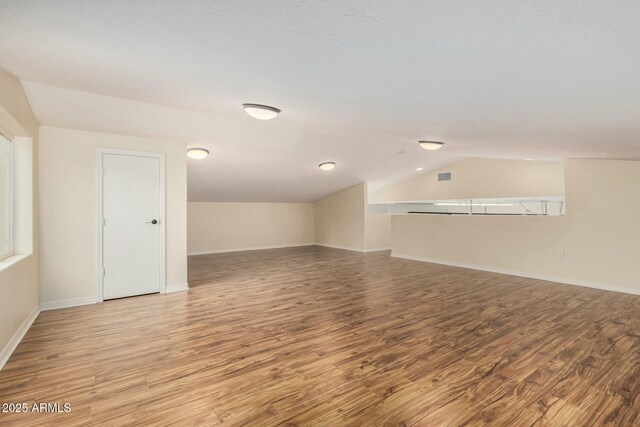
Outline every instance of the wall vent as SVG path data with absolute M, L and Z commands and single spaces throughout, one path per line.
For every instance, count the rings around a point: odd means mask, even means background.
M 442 173 L 438 173 L 438 181 L 451 181 L 452 177 L 451 172 L 446 172 Z

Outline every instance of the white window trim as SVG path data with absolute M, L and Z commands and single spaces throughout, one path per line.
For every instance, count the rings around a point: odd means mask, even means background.
M 15 143 L 14 138 L 5 131 L 0 130 L 0 135 L 8 140 L 10 144 L 10 160 L 9 193 L 9 228 L 8 232 L 9 236 L 9 247 L 7 252 L 0 254 L 0 262 L 12 257 L 15 253 L 14 249 L 15 231 L 14 223 L 15 217 Z
M 0 260 L 0 271 L 4 271 L 23 260 L 33 255 L 33 245 L 34 229 L 33 217 L 34 213 L 33 194 L 33 141 L 31 137 L 21 136 L 15 136 L 11 137 L 11 133 L 6 132 L 3 127 L 3 134 L 12 141 L 12 210 L 11 231 L 13 254 Z

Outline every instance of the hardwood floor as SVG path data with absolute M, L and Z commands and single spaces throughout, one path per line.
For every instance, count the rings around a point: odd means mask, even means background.
M 164 295 L 151 295 L 41 313 L 0 375 L 0 402 L 24 402 L 71 403 L 70 414 L 0 414 L 0 425 L 279 425 L 369 426 L 384 425 L 477 425 L 518 426 L 545 425 L 640 425 L 640 297 L 477 271 L 391 258 L 385 253 L 364 254 L 317 247 L 308 247 L 190 257 L 190 291 Z

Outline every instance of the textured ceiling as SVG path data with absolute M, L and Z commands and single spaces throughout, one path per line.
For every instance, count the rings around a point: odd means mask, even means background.
M 201 201 L 310 201 L 365 179 L 372 189 L 410 175 L 421 165 L 426 171 L 466 156 L 555 159 L 571 157 L 640 158 L 640 2 L 636 1 L 361 1 L 153 1 L 0 1 L 0 66 L 22 79 L 37 117 L 44 124 L 163 137 L 209 147 L 213 155 L 200 163 L 189 161 L 189 199 Z M 261 123 L 244 115 L 240 105 L 245 102 L 265 103 L 284 109 L 279 118 Z M 443 139 L 448 145 L 436 152 L 421 150 L 415 143 L 418 139 Z M 319 171 L 318 162 L 334 159 L 339 164 L 330 174 Z

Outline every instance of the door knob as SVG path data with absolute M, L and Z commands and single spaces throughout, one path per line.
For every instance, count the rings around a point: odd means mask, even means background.
M 146 223 L 155 225 L 156 224 L 158 223 L 158 220 L 154 219 L 150 221 L 147 221 Z

